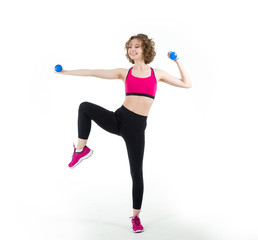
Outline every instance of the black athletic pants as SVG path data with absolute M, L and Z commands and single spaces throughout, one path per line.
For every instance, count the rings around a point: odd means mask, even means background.
M 123 105 L 114 112 L 108 110 L 95 104 L 88 102 L 84 102 L 79 105 L 78 126 L 78 137 L 82 139 L 88 139 L 90 133 L 91 127 L 91 119 L 102 128 L 107 131 L 114 134 L 121 136 L 124 140 L 126 144 L 130 166 L 130 171 L 132 179 L 133 187 L 132 185 L 133 208 L 136 209 L 141 209 L 144 188 L 143 177 L 143 168 L 142 170 L 144 152 L 145 140 L 145 131 L 147 124 L 147 116 L 143 116 L 135 113 L 131 111 L 125 107 Z

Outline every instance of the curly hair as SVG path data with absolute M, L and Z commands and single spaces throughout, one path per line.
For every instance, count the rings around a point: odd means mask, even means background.
M 129 57 L 128 52 L 130 42 L 134 39 L 137 39 L 141 41 L 141 45 L 143 52 L 143 56 L 145 64 L 147 64 L 151 63 L 156 55 L 155 48 L 155 44 L 153 40 L 148 38 L 148 36 L 144 34 L 136 34 L 138 35 L 131 36 L 127 42 L 126 42 L 125 46 L 126 52 L 126 56 L 129 61 L 134 64 L 134 60 L 133 60 Z

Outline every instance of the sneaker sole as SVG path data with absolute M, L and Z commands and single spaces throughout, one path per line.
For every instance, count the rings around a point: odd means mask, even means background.
M 132 227 L 132 231 L 135 233 L 139 233 L 144 232 L 144 228 L 143 230 L 140 230 L 134 231 Z
M 88 154 L 81 158 L 80 159 L 73 167 L 70 167 L 70 169 L 73 169 L 74 168 L 78 165 L 84 160 L 88 158 L 93 154 L 93 150 L 90 150 L 90 152 Z

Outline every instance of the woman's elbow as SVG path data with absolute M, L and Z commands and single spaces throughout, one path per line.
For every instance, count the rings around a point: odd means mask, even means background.
M 192 87 L 192 83 L 190 79 L 182 81 L 184 82 L 184 88 L 191 88 Z

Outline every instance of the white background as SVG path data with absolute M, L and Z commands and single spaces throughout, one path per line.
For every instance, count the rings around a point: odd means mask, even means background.
M 1 42 L 0 46 L 1 74 L 1 152 L 0 181 L 1 187 L 0 212 L 0 239 L 74 239 L 131 239 L 135 238 L 168 240 L 175 239 L 258 240 L 257 150 L 257 53 L 257 9 L 254 1 L 207 0 L 153 1 L 148 0 L 136 1 L 101 0 L 97 1 L 3 1 L 0 5 Z M 126 149 L 122 138 L 106 132 L 93 123 L 88 145 L 94 150 L 93 156 L 71 171 L 68 167 L 73 150 L 72 144 L 77 142 L 77 117 L 79 103 L 89 101 L 114 111 L 122 105 L 124 98 L 124 88 L 122 80 L 108 80 L 89 77 L 67 76 L 54 74 L 54 66 L 59 63 L 66 69 L 95 69 L 128 68 L 132 66 L 125 56 L 124 46 L 130 35 L 145 33 L 155 41 L 157 54 L 150 66 L 162 69 L 179 78 L 178 66 L 166 56 L 172 50 L 177 52 L 183 65 L 191 77 L 193 87 L 189 89 L 178 88 L 159 82 L 156 98 L 148 118 L 144 164 L 144 194 L 141 217 L 145 232 L 141 234 L 132 234 L 130 219 L 132 215 L 131 180 Z

